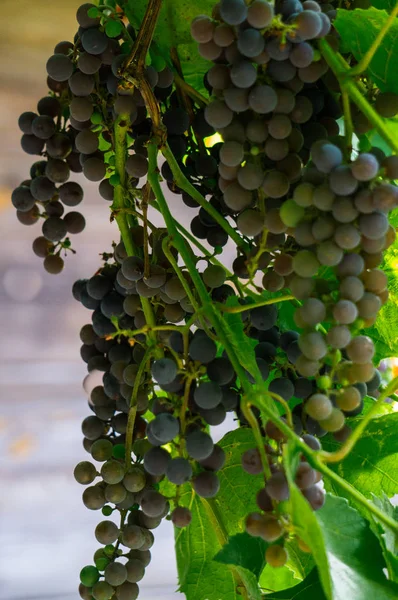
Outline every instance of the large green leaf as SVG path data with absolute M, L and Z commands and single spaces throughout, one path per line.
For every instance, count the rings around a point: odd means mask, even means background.
M 391 12 L 393 8 L 394 8 L 396 4 L 396 0 L 371 0 L 371 4 L 376 8 L 382 10 L 386 10 L 387 12 Z
M 304 581 L 286 590 L 264 596 L 266 600 L 327 600 L 321 585 L 318 572 L 316 568 L 314 568 Z
M 247 336 L 244 331 L 244 325 L 241 313 L 237 313 L 225 312 L 223 316 L 224 320 L 228 326 L 228 337 L 230 342 L 234 347 L 235 351 L 240 363 L 251 375 L 255 374 L 257 370 L 256 359 L 254 349 L 258 342 L 258 341 Z M 231 296 L 227 299 L 226 306 L 232 308 L 241 306 L 236 296 Z
M 398 490 L 398 413 L 392 413 L 375 419 L 371 421 L 360 439 L 345 459 L 337 464 L 331 463 L 330 468 L 337 472 L 341 477 L 345 479 L 364 495 L 369 498 L 374 494 L 380 496 L 383 492 L 390 496 L 394 495 Z M 322 440 L 323 448 L 328 451 L 333 451 L 339 448 L 339 443 L 329 436 Z M 328 489 L 335 491 L 338 495 L 345 495 L 344 491 L 338 488 L 336 484 L 330 484 L 326 477 L 325 484 Z
M 203 77 L 211 64 L 199 55 L 196 42 L 192 40 L 190 33 L 190 25 L 193 19 L 200 14 L 210 14 L 214 4 L 213 0 L 200 0 L 200 5 L 190 0 L 163 0 L 162 6 L 154 36 L 154 43 L 157 51 L 165 60 L 170 65 L 170 48 L 176 48 L 179 57 L 185 80 L 197 90 L 207 94 L 203 84 Z M 130 22 L 138 29 L 141 23 L 149 0 L 126 0 L 121 3 Z
M 333 600 L 344 600 L 348 598 L 358 600 L 368 600 L 372 598 L 379 600 L 396 600 L 398 592 L 398 586 L 387 580 L 383 571 L 386 565 L 383 556 L 381 547 L 378 540 L 371 530 L 368 523 L 357 511 L 350 507 L 345 499 L 328 495 L 324 507 L 316 513 L 318 522 L 321 529 L 330 568 L 330 573 L 333 584 Z
M 389 577 L 392 581 L 398 583 L 398 536 L 375 516 L 372 513 L 372 518 L 375 524 L 376 525 L 372 528 L 374 532 L 379 538 L 383 549 L 383 553 L 387 566 Z M 385 494 L 381 497 L 373 497 L 374 504 L 379 507 L 382 511 L 393 519 L 398 522 L 398 507 L 392 505 L 388 497 Z
M 339 9 L 334 25 L 341 37 L 342 41 L 341 51 L 345 53 L 352 53 L 356 59 L 360 60 L 372 44 L 380 30 L 388 19 L 388 12 L 372 7 L 366 10 L 358 9 L 348 11 Z M 381 91 L 387 91 L 398 93 L 397 63 L 398 49 L 398 21 L 397 19 L 384 38 L 376 52 L 367 70 L 368 74 L 377 85 Z
M 255 495 L 262 485 L 262 477 L 249 475 L 241 468 L 241 456 L 244 451 L 255 446 L 254 438 L 250 429 L 241 428 L 228 433 L 219 443 L 226 453 L 226 464 L 219 473 L 221 487 L 216 499 L 206 500 L 193 495 L 189 485 L 184 486 L 180 501 L 182 505 L 191 506 L 192 514 L 192 523 L 188 528 L 176 531 L 176 550 L 180 589 L 185 594 L 188 600 L 233 600 L 241 598 L 238 587 L 244 585 L 248 594 L 255 600 L 258 589 L 255 576 L 245 566 L 230 567 L 214 561 L 214 557 L 228 541 L 228 537 L 244 532 L 244 520 L 249 512 L 256 510 Z

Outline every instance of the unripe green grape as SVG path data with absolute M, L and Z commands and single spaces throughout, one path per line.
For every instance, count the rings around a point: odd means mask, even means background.
M 117 484 L 108 484 L 105 488 L 104 493 L 107 501 L 115 504 L 123 502 L 126 498 L 127 494 L 127 491 L 121 482 Z
M 279 568 L 284 566 L 288 559 L 288 554 L 284 547 L 278 545 L 274 545 L 268 547 L 265 554 L 266 562 L 271 566 L 275 568 Z
M 345 421 L 345 417 L 342 411 L 337 408 L 333 408 L 330 415 L 326 419 L 322 419 L 320 423 L 323 429 L 329 432 L 335 432 L 340 430 L 344 425 Z
M 303 218 L 305 214 L 305 209 L 297 204 L 294 200 L 290 199 L 285 201 L 282 205 L 280 209 L 280 217 L 283 223 L 288 227 L 296 227 Z
M 88 508 L 92 510 L 99 510 L 105 505 L 106 501 L 102 488 L 96 485 L 97 486 L 91 486 L 86 489 L 83 493 L 82 497 L 84 505 Z
M 342 410 L 347 411 L 351 411 L 356 409 L 360 405 L 361 401 L 361 397 L 360 393 L 356 387 L 352 386 L 349 386 L 340 390 L 336 397 L 336 402 L 338 407 Z
M 82 584 L 87 587 L 92 587 L 99 579 L 100 575 L 97 568 L 91 565 L 83 567 L 80 573 L 80 580 Z
M 105 581 L 99 581 L 94 585 L 92 590 L 92 594 L 95 600 L 111 600 L 114 593 L 114 589 L 110 584 Z

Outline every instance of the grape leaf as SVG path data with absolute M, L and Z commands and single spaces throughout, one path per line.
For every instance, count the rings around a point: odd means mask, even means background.
M 392 413 L 371 420 L 362 436 L 346 458 L 338 464 L 331 463 L 330 467 L 351 484 L 366 497 L 370 498 L 372 494 L 380 495 L 384 492 L 390 497 L 398 491 L 398 437 L 397 433 L 398 423 L 398 413 Z M 328 436 L 322 439 L 323 449 L 331 452 L 337 450 L 340 444 Z M 331 485 L 326 477 L 325 482 L 327 489 L 336 491 L 340 495 L 346 495 L 342 489 L 337 489 L 336 484 Z
M 261 588 L 270 591 L 278 591 L 293 587 L 299 582 L 304 580 L 314 568 L 314 560 L 312 554 L 304 552 L 300 550 L 296 539 L 285 540 L 285 548 L 287 549 L 289 557 L 288 561 L 284 567 L 276 569 L 266 564 L 261 574 L 259 582 Z
M 350 10 L 338 9 L 334 26 L 340 35 L 342 42 L 340 52 L 345 53 L 352 53 L 358 61 L 362 58 L 373 42 L 388 18 L 388 12 L 372 7 L 365 10 L 360 9 Z M 398 53 L 398 19 L 388 31 L 376 52 L 367 70 L 370 77 L 378 86 L 381 91 L 398 93 L 398 78 L 396 77 L 397 67 L 396 57 Z
M 396 4 L 396 0 L 371 0 L 371 4 L 377 9 L 382 10 L 386 10 L 387 12 L 391 12 L 393 8 L 394 8 Z
M 254 375 L 257 370 L 256 359 L 254 349 L 258 342 L 258 341 L 247 336 L 244 331 L 244 325 L 242 317 L 242 313 L 232 313 L 224 312 L 223 318 L 228 327 L 228 334 L 229 340 L 233 345 L 240 363 L 250 374 Z M 226 307 L 237 307 L 241 306 L 236 296 L 230 296 L 226 302 Z
M 200 14 L 210 14 L 214 4 L 213 0 L 201 0 L 200 5 L 190 0 L 163 0 L 162 6 L 153 40 L 159 54 L 163 56 L 167 64 L 171 65 L 170 49 L 174 48 L 177 50 L 185 80 L 196 89 L 207 96 L 208 94 L 203 83 L 203 77 L 212 64 L 202 58 L 198 52 L 197 43 L 192 40 L 190 33 L 190 25 L 193 19 Z M 125 0 L 121 4 L 129 20 L 135 28 L 139 28 L 149 0 Z
M 389 577 L 392 581 L 398 583 L 398 536 L 375 516 L 372 513 L 372 519 L 374 523 L 374 527 L 372 529 L 381 542 L 383 553 L 387 566 Z M 388 497 L 384 494 L 380 497 L 373 496 L 373 503 L 381 509 L 383 513 L 389 516 L 393 519 L 398 522 L 398 507 L 392 505 Z
M 268 546 L 266 542 L 260 538 L 256 538 L 245 532 L 229 538 L 228 542 L 215 557 L 214 560 L 224 564 L 240 566 L 252 572 L 258 580 L 265 563 L 265 552 Z
M 289 589 L 274 593 L 265 596 L 265 600 L 327 600 L 321 585 L 318 572 L 316 568 L 314 568 L 304 581 Z
M 357 600 L 368 600 L 373 597 L 379 600 L 392 600 L 397 598 L 398 586 L 394 583 L 387 580 L 383 571 L 385 564 L 381 547 L 378 540 L 371 530 L 369 524 L 355 509 L 351 508 L 346 500 L 334 496 L 328 495 L 324 506 L 316 514 L 326 549 L 327 557 L 330 567 L 330 573 L 333 584 L 333 600 L 343 600 L 350 598 Z
M 243 533 L 245 516 L 250 512 L 256 510 L 255 495 L 262 486 L 262 477 L 249 475 L 241 468 L 241 455 L 245 451 L 256 446 L 251 429 L 241 428 L 228 433 L 219 443 L 226 453 L 226 463 L 219 473 L 220 483 L 220 491 L 215 499 L 207 500 L 193 496 L 190 485 L 183 486 L 179 504 L 191 507 L 193 517 L 190 527 L 176 531 L 176 550 L 180 589 L 185 594 L 188 600 L 233 600 L 241 598 L 236 588 L 242 585 L 246 586 L 246 592 L 255 600 L 258 588 L 253 575 L 243 567 L 231 568 L 213 560 L 215 556 L 228 541 L 228 537 Z

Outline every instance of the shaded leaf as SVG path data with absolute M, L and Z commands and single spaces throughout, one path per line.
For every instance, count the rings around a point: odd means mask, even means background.
M 245 532 L 240 534 L 230 537 L 227 543 L 215 557 L 214 560 L 224 564 L 240 566 L 252 572 L 258 579 L 264 566 L 265 560 L 265 552 L 268 546 L 266 542 L 260 538 L 254 537 Z
M 350 598 L 357 600 L 368 600 L 373 597 L 379 600 L 392 600 L 398 596 L 398 586 L 387 580 L 384 574 L 385 562 L 382 554 L 382 550 L 378 540 L 371 530 L 367 521 L 354 509 L 350 507 L 345 499 L 329 495 L 324 506 L 316 514 L 325 544 L 333 587 L 333 600 L 343 600 Z
M 388 18 L 388 12 L 372 7 L 365 10 L 360 9 L 350 10 L 338 9 L 334 25 L 342 39 L 341 53 L 352 53 L 358 61 L 362 58 L 373 42 Z M 397 65 L 396 58 L 398 54 L 398 20 L 391 27 L 377 50 L 367 70 L 370 77 L 378 86 L 381 91 L 387 91 L 398 93 L 398 80 L 396 76 Z
M 372 529 L 381 542 L 383 553 L 387 566 L 389 577 L 392 581 L 398 583 L 398 536 L 374 515 L 371 515 L 375 525 Z M 377 506 L 387 515 L 398 522 L 398 507 L 392 505 L 388 497 L 385 494 L 380 497 L 373 496 L 373 503 Z
M 229 340 L 233 345 L 240 363 L 251 375 L 255 375 L 257 370 L 256 359 L 254 349 L 258 342 L 257 340 L 249 337 L 245 334 L 242 313 L 230 313 L 226 312 L 222 315 L 224 320 L 228 326 Z M 235 296 L 231 296 L 227 299 L 226 306 L 229 307 L 237 307 L 241 306 L 237 297 Z
M 267 595 L 264 597 L 268 600 L 327 600 L 321 585 L 317 569 L 315 567 L 311 572 L 306 578 L 306 579 L 297 585 L 289 589 Z
M 287 566 L 282 567 L 277 569 L 267 564 L 264 568 L 260 576 L 259 583 L 260 587 L 264 593 L 271 593 L 276 592 L 290 588 L 292 588 L 302 581 L 301 578 L 296 578 L 292 570 Z
M 228 543 L 229 536 L 244 533 L 244 520 L 249 512 L 256 510 L 255 495 L 262 485 L 262 477 L 249 475 L 241 468 L 241 456 L 244 451 L 255 446 L 254 438 L 250 429 L 241 428 L 228 433 L 219 443 L 226 453 L 226 463 L 222 470 L 218 473 L 221 485 L 219 493 L 215 499 L 205 500 L 193 495 L 189 484 L 182 487 L 180 505 L 190 506 L 192 511 L 192 522 L 188 528 L 176 531 L 176 551 L 180 590 L 185 594 L 188 600 L 233 600 L 241 598 L 235 587 L 244 584 L 254 600 L 258 588 L 255 576 L 243 567 L 231 568 L 214 560 L 215 555 Z
M 289 557 L 288 561 L 284 567 L 276 569 L 267 565 L 261 574 L 259 582 L 261 587 L 266 591 L 280 591 L 297 585 L 297 583 L 305 579 L 313 569 L 315 564 L 312 554 L 304 552 L 300 550 L 296 539 L 285 540 L 285 548 L 287 549 Z

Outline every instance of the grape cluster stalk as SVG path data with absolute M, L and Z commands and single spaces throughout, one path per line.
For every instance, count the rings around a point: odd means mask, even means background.
M 321 38 L 338 45 L 333 23 L 336 12 L 332 5 L 311 0 L 279 0 L 273 5 L 265 0 L 219 0 L 210 16 L 198 15 L 190 26 L 201 56 L 213 63 L 203 79 L 209 98 L 200 95 L 185 82 L 175 49 L 167 63 L 150 44 L 153 30 L 143 37 L 113 8 L 84 3 L 77 11 L 78 30 L 72 42 L 60 41 L 47 63 L 49 95 L 38 102 L 37 112 L 24 112 L 19 119 L 22 150 L 38 157 L 26 179 L 12 192 L 12 202 L 22 224 L 33 225 L 41 219 L 42 235 L 33 241 L 33 250 L 50 274 L 62 272 L 66 252 L 73 251 L 68 235 L 82 232 L 86 223 L 82 213 L 64 210 L 81 204 L 84 189 L 69 179 L 71 170 L 98 184 L 99 197 L 108 202 L 121 233 L 93 276 L 74 282 L 73 297 L 91 312 L 91 320 L 80 330 L 81 356 L 89 373 L 102 372 L 102 384 L 92 389 L 88 402 L 90 413 L 82 422 L 83 446 L 91 458 L 76 465 L 74 478 L 85 487 L 82 500 L 87 509 L 101 511 L 105 519 L 95 528 L 95 538 L 101 546 L 81 572 L 79 594 L 85 600 L 135 600 L 150 559 L 155 530 L 165 518 L 181 529 L 189 526 L 194 518 L 185 498 L 214 499 L 220 491 L 220 473 L 229 462 L 221 443 L 214 443 L 210 430 L 232 416 L 237 427 L 254 429 L 253 446 L 242 454 L 242 469 L 252 477 L 258 511 L 249 513 L 241 528 L 268 543 L 265 560 L 274 567 L 284 566 L 289 558 L 285 542 L 295 534 L 285 505 L 291 494 L 285 463 L 286 426 L 312 451 L 321 451 L 321 438 L 329 433 L 342 443 L 351 435 L 350 419 L 361 413 L 366 397 L 378 396 L 382 377 L 374 364 L 375 346 L 366 331 L 388 299 L 387 278 L 381 267 L 384 251 L 396 240 L 387 216 L 398 204 L 397 157 L 386 157 L 377 149 L 348 154 L 337 121 L 342 115 L 341 100 L 331 84 L 333 77 L 316 44 Z M 295 484 L 314 511 L 322 507 L 325 500 L 322 477 L 303 451 L 293 474 Z M 170 213 L 158 180 L 195 213 L 187 232 Z M 274 417 L 248 405 L 247 391 L 258 386 L 276 408 Z M 249 367 L 226 332 L 232 317 L 254 359 Z M 237 245 L 231 272 L 223 265 L 222 248 L 232 239 Z M 154 208 L 163 213 L 166 227 L 155 227 L 147 217 Z M 395 101 L 380 94 L 372 100 L 383 110 Z M 294 319 L 286 326 L 284 303 L 294 304 Z M 157 168 L 157 149 L 164 150 L 166 160 Z M 311 551 L 297 535 L 301 550 Z M 150 66 L 139 49 L 152 58 Z

